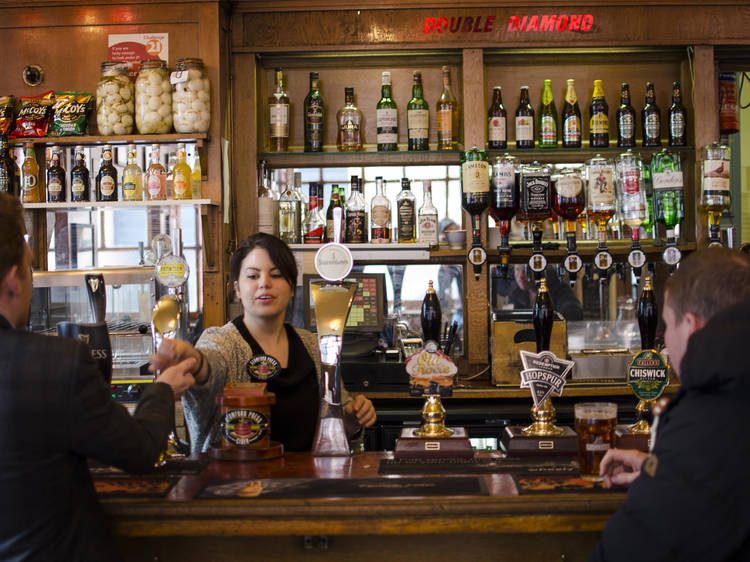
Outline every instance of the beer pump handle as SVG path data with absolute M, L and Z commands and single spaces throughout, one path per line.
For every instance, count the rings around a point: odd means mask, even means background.
M 544 351 L 549 351 L 554 317 L 554 313 L 551 299 L 546 284 L 546 279 L 542 276 L 533 308 L 532 316 L 536 339 L 537 349 L 537 353 Z
M 100 273 L 96 274 L 85 274 L 85 283 L 93 316 L 95 322 L 104 322 L 106 314 L 106 294 L 103 274 Z

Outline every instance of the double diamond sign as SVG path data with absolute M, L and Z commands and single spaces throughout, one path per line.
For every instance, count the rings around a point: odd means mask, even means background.
M 520 354 L 524 368 L 521 372 L 521 388 L 529 388 L 536 408 L 541 408 L 543 403 L 553 394 L 561 396 L 566 380 L 566 376 L 573 366 L 573 361 L 559 359 L 551 351 L 543 351 L 537 354 L 522 350 Z

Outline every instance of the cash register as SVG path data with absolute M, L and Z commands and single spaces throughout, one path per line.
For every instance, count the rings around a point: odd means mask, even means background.
M 388 339 L 384 335 L 384 327 L 387 308 L 387 298 L 385 286 L 385 274 L 356 272 L 349 275 L 344 281 L 357 282 L 357 288 L 344 331 L 341 360 L 342 378 L 347 389 L 351 391 L 380 390 L 402 390 L 408 387 L 408 380 L 403 363 L 397 353 L 395 360 L 389 359 L 390 355 L 385 352 L 383 342 Z M 305 328 L 311 331 L 316 332 L 314 307 L 310 291 L 310 283 L 321 279 L 315 275 L 305 274 L 303 278 L 304 312 Z

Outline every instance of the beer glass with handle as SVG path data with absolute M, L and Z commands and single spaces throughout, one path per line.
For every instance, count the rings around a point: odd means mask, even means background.
M 615 446 L 617 417 L 617 404 L 601 402 L 590 402 L 574 404 L 575 422 L 578 444 L 578 461 L 580 474 L 582 478 L 593 481 L 602 481 L 603 479 L 599 474 L 600 463 L 607 451 Z

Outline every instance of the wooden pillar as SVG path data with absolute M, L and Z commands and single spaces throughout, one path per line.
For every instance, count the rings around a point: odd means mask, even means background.
M 487 364 L 489 357 L 489 329 L 488 274 L 489 262 L 484 265 L 479 279 L 475 278 L 472 264 L 465 260 L 464 267 L 464 354 L 469 363 L 478 364 Z M 475 146 L 481 149 L 485 148 L 484 76 L 483 53 L 482 49 L 463 49 L 462 74 L 463 135 L 465 148 L 469 149 Z M 468 230 L 471 224 L 471 217 L 464 212 L 464 224 Z M 482 223 L 482 240 L 486 242 L 486 219 Z

